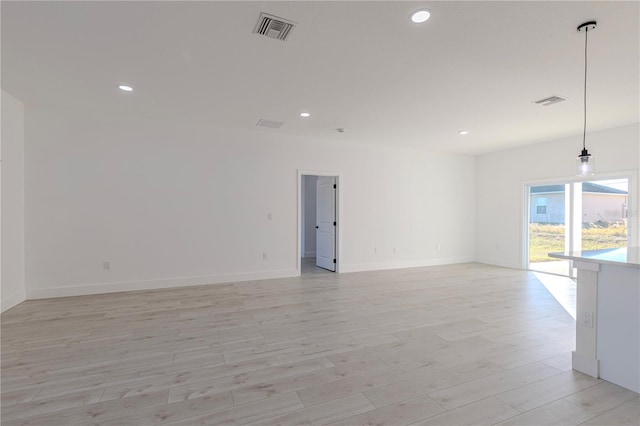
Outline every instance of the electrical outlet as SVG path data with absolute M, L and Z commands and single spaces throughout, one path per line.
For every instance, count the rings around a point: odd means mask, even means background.
M 267 252 L 263 252 L 262 256 L 263 260 L 267 260 L 268 258 L 268 254 Z
M 377 254 L 377 249 L 375 246 L 373 250 L 374 254 Z
M 441 250 L 441 245 L 439 244 L 436 245 L 436 250 L 439 251 Z
M 588 328 L 593 328 L 594 326 L 594 316 L 593 312 L 586 311 L 582 311 L 581 314 L 581 325 Z
M 272 213 L 268 213 L 267 215 L 267 219 L 270 220 L 272 220 L 273 216 L 272 217 Z
M 110 262 L 111 261 L 104 261 L 103 264 L 103 270 L 110 270 L 111 267 Z

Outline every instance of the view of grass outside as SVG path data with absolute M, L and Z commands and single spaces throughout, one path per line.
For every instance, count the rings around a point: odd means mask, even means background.
M 549 252 L 564 252 L 565 224 L 550 224 L 532 223 L 529 225 L 530 245 L 529 252 L 530 262 L 558 261 L 547 256 Z M 623 222 L 599 222 L 595 223 L 587 223 L 583 224 L 582 235 L 582 250 L 589 250 L 626 247 L 627 243 L 627 225 Z
M 531 269 L 554 273 L 564 274 L 564 269 L 569 270 L 569 262 L 551 258 L 546 255 L 551 252 L 561 252 L 565 251 L 566 226 L 562 223 L 567 217 L 566 213 L 570 207 L 568 196 L 572 198 L 577 210 L 568 216 L 580 218 L 582 223 L 580 246 L 582 250 L 591 250 L 627 247 L 627 242 L 628 192 L 629 178 L 617 178 L 613 179 L 603 179 L 572 184 L 566 183 L 549 184 L 530 187 L 529 197 L 529 265 L 538 264 Z

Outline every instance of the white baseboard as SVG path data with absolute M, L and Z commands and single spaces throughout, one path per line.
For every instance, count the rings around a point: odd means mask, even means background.
M 481 257 L 476 257 L 475 262 L 485 264 L 496 266 L 513 269 L 517 269 L 522 270 L 522 266 L 514 262 L 506 261 L 502 259 L 486 257 L 480 256 Z
M 100 294 L 133 291 L 160 289 L 226 283 L 271 279 L 295 277 L 300 275 L 300 271 L 296 269 L 291 270 L 284 270 L 266 271 L 247 273 L 227 274 L 212 276 L 201 276 L 154 280 L 119 282 L 89 284 L 83 285 L 48 288 L 29 288 L 26 295 L 26 299 L 38 299 Z
M 309 252 L 304 252 L 303 257 L 305 258 L 312 257 L 316 257 L 316 252 L 314 251 L 307 251 Z
M 600 377 L 599 376 L 599 361 L 591 356 L 586 356 L 573 350 L 572 355 L 572 368 L 576 370 L 596 378 Z
M 284 270 L 266 271 L 208 276 L 187 277 L 153 280 L 99 283 L 70 286 L 44 288 L 30 287 L 23 295 L 12 295 L 1 303 L 3 311 L 25 300 L 76 296 L 122 292 L 183 287 L 270 279 L 287 278 L 300 276 L 300 271 L 296 269 Z M 477 262 L 518 269 L 512 265 L 483 258 L 477 259 L 473 257 L 453 257 L 449 258 L 422 259 L 394 261 L 375 263 L 351 264 L 339 264 L 339 273 L 359 272 L 432 266 Z
M 454 258 L 420 259 L 416 260 L 393 261 L 377 263 L 355 264 L 339 265 L 339 272 L 343 273 L 350 272 L 361 272 L 379 270 L 399 269 L 417 267 L 434 266 L 473 262 L 476 260 L 472 257 L 456 257 Z
M 9 309 L 21 303 L 26 300 L 26 294 L 25 290 L 20 290 L 12 294 L 5 297 L 4 293 L 2 298 L 0 301 L 0 312 L 4 312 Z

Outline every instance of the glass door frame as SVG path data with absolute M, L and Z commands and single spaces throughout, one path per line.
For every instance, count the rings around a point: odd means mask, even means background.
M 585 182 L 596 182 L 600 180 L 621 179 L 628 179 L 628 218 L 627 222 L 628 230 L 628 246 L 638 246 L 640 241 L 638 202 L 636 194 L 640 195 L 638 191 L 638 171 L 622 171 L 610 173 L 600 173 L 592 176 L 548 179 L 531 181 L 526 181 L 522 183 L 522 229 L 522 269 L 530 271 L 529 250 L 530 201 L 530 189 L 536 186 L 553 185 L 567 185 L 570 191 L 564 195 L 569 199 L 568 208 L 569 212 L 565 211 L 565 227 L 571 230 L 568 234 L 568 242 L 565 242 L 565 249 L 576 250 L 582 243 L 581 238 L 576 243 L 576 235 L 581 235 L 582 219 L 576 220 L 575 216 L 577 197 L 573 194 L 577 193 L 578 184 Z M 569 277 L 575 278 L 574 268 L 569 268 Z M 580 188 L 579 195 L 583 194 Z

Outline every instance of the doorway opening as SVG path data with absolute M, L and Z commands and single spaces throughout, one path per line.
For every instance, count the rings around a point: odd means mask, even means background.
M 339 186 L 339 175 L 331 172 L 299 171 L 298 176 L 298 258 L 298 269 L 301 274 L 318 274 L 338 272 L 339 264 L 339 217 L 339 206 L 338 202 Z

